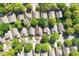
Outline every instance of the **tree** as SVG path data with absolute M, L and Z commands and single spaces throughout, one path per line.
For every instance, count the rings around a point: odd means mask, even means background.
M 49 6 L 49 10 L 54 10 L 58 8 L 56 3 L 49 3 L 48 6 Z
M 53 27 L 54 25 L 55 23 L 56 25 L 56 18 L 51 17 L 51 19 L 50 17 L 48 21 L 50 26 Z
M 47 43 L 49 41 L 49 37 L 47 35 L 43 35 L 42 40 L 43 43 Z
M 66 18 L 70 18 L 71 16 L 71 11 L 67 10 L 66 12 L 65 10 L 63 17 Z
M 14 12 L 24 12 L 25 8 L 22 3 L 16 3 L 15 6 L 14 10 L 16 11 Z
M 19 42 L 18 39 L 16 39 L 16 38 L 12 40 L 12 44 L 11 44 L 13 49 L 14 49 L 16 55 L 19 51 L 20 53 L 22 49 L 22 43 Z
M 79 10 L 78 4 L 74 3 L 70 4 L 70 11 L 72 12 L 76 10 Z
M 41 51 L 41 44 L 36 44 L 35 47 L 35 51 L 36 53 L 40 53 Z
M 70 18 L 66 19 L 65 24 L 66 27 L 70 27 L 74 24 L 72 24 L 72 19 L 68 19 Z
M 29 10 L 30 9 L 32 9 L 32 4 L 28 3 L 28 5 L 27 3 L 25 7 Z
M 41 52 L 43 53 L 48 52 L 49 48 L 49 44 L 47 43 L 42 43 Z
M 36 27 L 34 26 L 38 25 L 38 20 L 34 18 L 29 22 L 31 22 L 31 26 Z
M 70 47 L 72 45 L 72 41 L 70 39 L 66 39 L 64 42 L 64 43 L 66 47 Z
M 15 26 L 16 27 L 19 29 L 23 28 L 22 27 L 22 22 L 20 20 L 16 20 L 15 24 L 14 22 Z
M 13 49 L 9 49 L 6 53 L 5 51 L 5 56 L 14 56 L 15 53 Z
M 0 51 L 4 50 L 3 49 L 3 45 L 1 43 L 0 45 Z
M 39 6 L 40 4 L 40 8 L 41 12 L 46 12 L 47 11 L 49 6 L 48 3 L 42 3 L 44 4 L 40 3 Z
M 4 23 L 0 23 L 0 35 L 2 35 L 7 31 L 9 30 L 9 24 Z
M 58 47 L 61 47 L 62 45 L 61 41 L 58 41 L 57 44 Z
M 75 18 L 74 20 L 73 18 L 73 24 L 76 25 L 74 24 L 79 24 L 79 18 Z
M 72 19 L 79 17 L 79 10 L 75 10 L 77 11 L 73 11 L 71 17 L 72 15 Z
M 38 22 L 38 25 L 42 27 L 42 28 L 46 28 L 44 27 L 48 26 L 48 20 L 43 18 L 40 18 Z
M 26 43 L 28 44 L 25 44 L 24 48 L 24 52 L 27 53 L 31 51 L 33 47 L 34 46 L 30 43 Z
M 60 39 L 59 38 L 59 34 L 57 33 L 52 33 L 50 37 L 50 43 L 53 44 L 57 41 L 56 40 Z
M 71 51 L 69 54 L 69 56 L 79 56 L 79 52 L 74 50 L 75 51 Z
M 11 3 L 8 3 L 6 6 L 7 11 L 10 12 L 14 12 L 14 10 L 15 4 Z
M 77 25 L 74 25 L 74 30 L 75 28 L 76 33 L 79 33 L 79 24 L 75 24 Z
M 70 35 L 73 35 L 75 31 L 74 28 L 69 27 L 69 28 L 66 29 L 66 33 Z
M 65 3 L 57 3 L 58 8 L 60 8 L 60 10 L 64 11 L 68 10 L 68 8 Z
M 7 12 L 5 7 L 4 6 L 0 6 L 0 15 L 1 13 L 3 17 L 6 13 Z

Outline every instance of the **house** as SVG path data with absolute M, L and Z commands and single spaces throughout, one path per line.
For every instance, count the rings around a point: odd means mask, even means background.
M 0 23 L 9 23 L 7 16 L 6 15 L 1 17 L 0 18 Z
M 16 16 L 13 12 L 13 14 L 8 14 L 8 19 L 9 23 L 12 23 L 16 21 L 17 19 L 16 20 Z
M 9 32 L 5 33 L 5 39 L 9 39 L 12 40 L 13 39 L 11 31 L 7 31 Z
M 70 49 L 72 51 L 77 50 L 77 46 L 71 46 Z
M 60 10 L 56 10 L 56 14 L 55 12 L 56 16 L 56 18 L 59 19 L 63 18 L 62 17 L 62 11 Z
M 0 39 L 0 43 L 2 43 L 3 38 L 1 36 Z
M 40 18 L 40 13 L 36 11 L 32 11 L 32 17 L 38 19 Z
M 29 30 L 29 35 L 34 36 L 35 36 L 35 29 L 32 27 L 30 27 Z
M 18 16 L 17 14 L 17 19 L 20 20 L 24 20 L 24 15 L 23 14 L 19 14 Z
M 62 56 L 63 55 L 62 50 L 62 48 L 61 47 L 57 47 L 56 49 L 55 47 L 56 56 Z
M 62 49 L 63 47 L 63 53 L 64 55 L 68 55 L 70 52 L 70 48 L 68 47 L 63 46 Z
M 27 19 L 31 19 L 32 18 L 32 14 L 30 13 L 25 12 L 25 16 Z
M 48 18 L 47 13 L 48 12 L 41 12 L 41 18 L 43 18 L 47 19 Z
M 34 10 L 36 10 L 36 5 L 37 7 L 38 3 L 31 3 L 32 5 L 32 10 L 36 11 Z
M 30 25 L 30 23 L 29 19 L 24 19 L 23 22 L 23 24 L 27 26 L 28 28 Z
M 49 28 L 47 27 L 45 28 L 44 29 L 44 33 L 46 33 L 48 35 L 52 34 L 51 33 Z
M 41 27 L 37 26 L 35 28 L 35 32 L 37 36 L 42 36 L 43 35 L 43 31 Z
M 53 18 L 57 17 L 55 15 L 55 11 L 53 10 L 48 12 L 48 17 L 50 18 L 51 17 L 55 17 Z
M 52 28 L 51 27 L 51 32 L 54 33 L 54 32 L 58 33 L 58 30 L 57 25 L 53 25 L 55 26 Z
M 16 38 L 14 37 L 19 38 L 21 37 L 19 31 L 18 33 L 18 29 L 16 28 L 12 28 L 11 30 L 13 38 Z
M 21 32 L 21 36 L 28 36 L 27 29 L 26 28 L 22 28 Z
M 62 33 L 65 32 L 65 31 L 64 27 L 62 23 L 59 23 L 58 25 L 58 29 L 60 34 L 64 34 Z

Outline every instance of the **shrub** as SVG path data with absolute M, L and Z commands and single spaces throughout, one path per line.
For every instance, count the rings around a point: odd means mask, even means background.
M 69 54 L 69 56 L 79 56 L 79 52 L 77 51 L 71 51 Z
M 6 51 L 4 55 L 7 56 L 14 56 L 15 53 L 13 49 L 9 49 L 7 52 Z

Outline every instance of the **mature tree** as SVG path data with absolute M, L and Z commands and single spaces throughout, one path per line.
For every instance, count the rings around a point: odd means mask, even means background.
M 25 8 L 22 3 L 16 3 L 15 6 L 14 10 L 15 8 L 15 12 L 24 12 Z
M 69 27 L 69 28 L 66 29 L 66 33 L 70 35 L 73 35 L 75 31 L 74 28 Z
M 50 43 L 52 44 L 56 43 L 54 42 L 59 39 L 59 34 L 57 33 L 52 33 L 50 37 Z
M 70 47 L 72 45 L 72 41 L 70 39 L 66 39 L 64 42 L 64 43 L 66 47 Z
M 72 11 L 72 12 L 76 10 L 79 10 L 78 4 L 74 3 L 73 3 L 71 4 L 70 5 L 70 11 Z
M 42 53 L 48 52 L 49 48 L 49 44 L 47 43 L 42 43 L 41 50 Z
M 28 5 L 27 3 L 25 7 L 29 10 L 30 9 L 32 9 L 32 4 L 28 3 Z
M 77 11 L 73 11 L 71 17 L 72 15 L 72 19 L 79 17 L 79 10 L 75 10 Z
M 25 44 L 24 48 L 24 52 L 27 53 L 31 51 L 33 47 L 34 46 L 30 43 L 26 43 L 28 44 Z
M 79 23 L 79 18 L 75 18 L 74 20 L 73 18 L 73 23 L 74 25 Z
M 4 50 L 3 49 L 3 44 L 0 44 L 0 51 Z
M 10 12 L 14 12 L 14 10 L 15 4 L 11 3 L 8 3 L 6 6 L 7 11 Z
M 9 30 L 9 24 L 3 23 L 1 23 L 0 26 L 0 35 L 2 35 L 7 31 Z
M 7 12 L 5 7 L 1 6 L 0 7 L 0 14 L 2 14 L 2 16 L 6 14 L 6 12 Z
M 68 8 L 65 3 L 57 3 L 57 5 L 60 9 L 60 10 L 64 11 L 68 10 Z
M 40 11 L 40 6 L 38 4 L 35 9 L 36 11 Z
M 38 25 L 38 20 L 34 18 L 31 18 L 33 19 L 29 22 L 31 22 L 31 26 L 36 27 L 34 26 Z
M 5 4 L 4 3 L 0 3 L 0 6 L 5 6 Z
M 67 10 L 66 12 L 65 10 L 63 17 L 66 18 L 70 18 L 71 16 L 71 11 Z
M 70 18 L 66 19 L 65 24 L 66 27 L 70 27 L 74 24 L 72 24 L 72 19 L 68 19 Z
M 55 3 L 49 3 L 48 6 L 49 6 L 49 10 L 53 10 L 57 9 L 57 4 Z
M 48 20 L 43 18 L 40 18 L 38 22 L 38 25 L 42 27 L 42 28 L 46 28 L 44 27 L 48 26 Z
M 48 3 L 42 3 L 44 4 L 40 3 L 39 6 L 40 4 L 40 8 L 41 12 L 43 12 L 47 11 L 49 6 Z
M 16 20 L 15 24 L 14 22 L 15 26 L 16 27 L 19 29 L 23 28 L 22 27 L 22 22 L 20 20 Z
M 77 25 L 74 25 L 74 30 L 75 28 L 76 33 L 79 33 L 79 24 L 75 24 Z
M 13 49 L 9 49 L 6 53 L 5 51 L 5 56 L 14 56 L 15 53 Z
M 36 53 L 40 53 L 41 51 L 41 44 L 36 44 L 35 47 L 35 51 Z
M 51 18 L 50 17 L 48 21 L 50 26 L 53 27 L 54 25 L 55 23 L 56 25 L 56 18 L 52 17 Z
M 71 51 L 69 54 L 69 56 L 79 56 L 79 52 L 74 50 L 75 51 Z
M 58 47 L 61 47 L 62 45 L 61 41 L 58 41 L 57 44 Z
M 12 44 L 11 44 L 13 49 L 14 49 L 16 55 L 19 51 L 20 53 L 22 49 L 22 43 L 19 42 L 18 39 L 16 39 L 16 38 L 12 40 Z
M 49 41 L 49 39 L 48 35 L 43 35 L 42 40 L 43 43 L 45 43 Z

